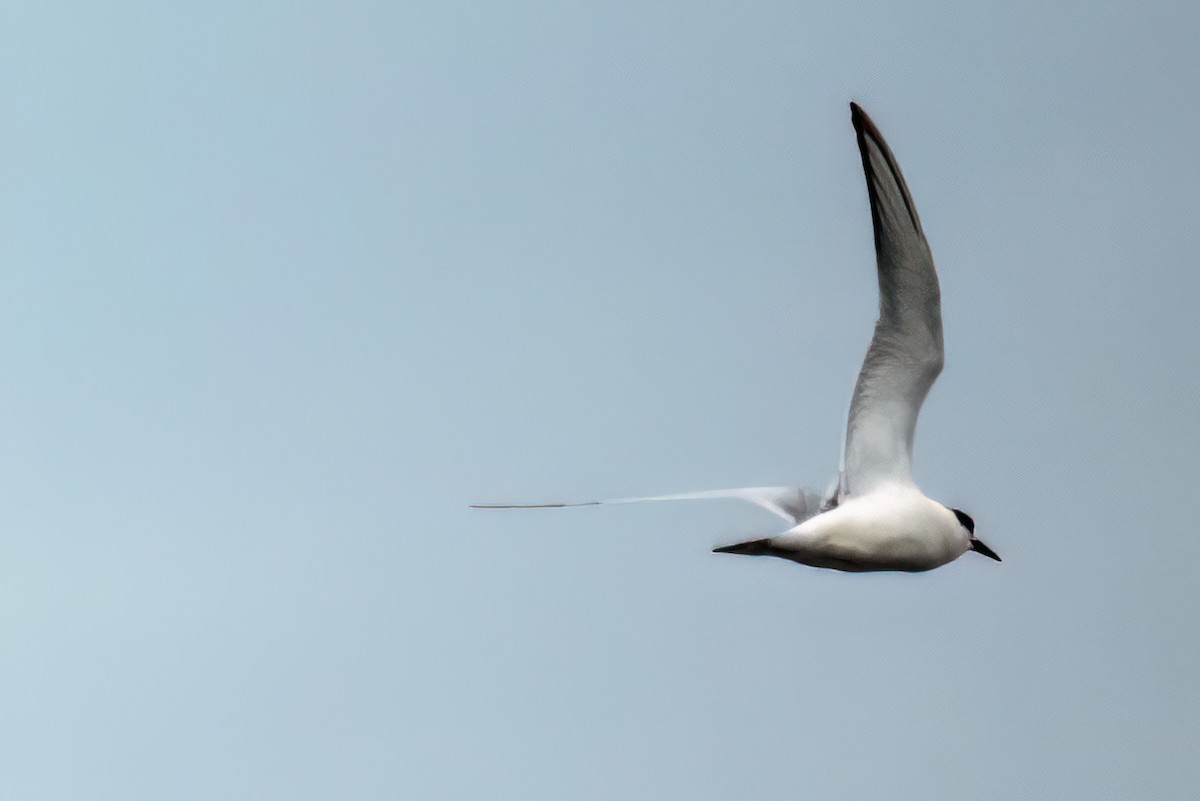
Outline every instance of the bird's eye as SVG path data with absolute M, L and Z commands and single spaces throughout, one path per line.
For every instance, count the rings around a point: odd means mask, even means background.
M 972 535 L 974 532 L 975 525 L 972 518 L 964 512 L 957 509 L 953 509 L 954 514 L 962 526 L 963 525 Z

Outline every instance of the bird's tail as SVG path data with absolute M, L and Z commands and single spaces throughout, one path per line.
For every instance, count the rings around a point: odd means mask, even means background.
M 769 539 L 761 539 L 734 544 L 713 549 L 713 553 L 727 553 L 749 555 L 764 555 L 770 553 L 771 549 Z
M 821 496 L 813 491 L 788 487 L 749 487 L 730 489 L 710 490 L 646 497 L 618 498 L 571 503 L 512 504 L 471 504 L 471 508 L 487 509 L 565 508 L 609 504 L 624 504 L 651 501 L 666 501 L 700 499 L 734 498 L 750 502 L 787 520 L 794 525 L 821 512 Z

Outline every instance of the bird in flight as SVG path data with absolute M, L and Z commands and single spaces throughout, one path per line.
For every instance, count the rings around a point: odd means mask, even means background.
M 574 503 L 473 505 L 483 509 L 550 508 L 636 502 L 734 497 L 754 503 L 788 520 L 792 527 L 776 536 L 717 547 L 715 553 L 775 556 L 816 567 L 850 571 L 925 571 L 947 564 L 970 550 L 1000 562 L 1000 557 L 976 536 L 971 516 L 926 497 L 911 478 L 913 435 L 921 405 L 942 369 L 944 358 L 939 285 L 930 250 L 900 168 L 879 130 L 858 104 L 849 104 L 867 185 L 874 233 L 881 311 L 852 396 L 840 474 L 830 492 L 823 494 L 804 488 L 760 487 L 705 491 L 640 498 L 622 498 Z

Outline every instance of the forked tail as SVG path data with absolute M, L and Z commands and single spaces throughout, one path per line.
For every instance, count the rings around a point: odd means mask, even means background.
M 815 515 L 821 510 L 820 495 L 809 490 L 787 487 L 753 487 L 702 491 L 649 497 L 596 500 L 573 503 L 514 504 L 472 504 L 470 508 L 491 509 L 565 508 L 608 504 L 622 504 L 652 501 L 664 501 L 731 498 L 750 502 L 795 524 Z

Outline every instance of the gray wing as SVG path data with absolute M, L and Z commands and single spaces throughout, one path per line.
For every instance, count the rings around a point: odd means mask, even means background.
M 854 391 L 849 413 L 841 482 L 841 493 L 849 495 L 864 493 L 884 481 L 911 481 L 911 462 L 914 433 L 920 407 L 944 364 L 939 286 L 930 250 L 903 176 L 882 135 L 860 106 L 851 102 L 852 121 L 856 131 L 869 194 L 875 242 L 880 299 L 880 315 Z

